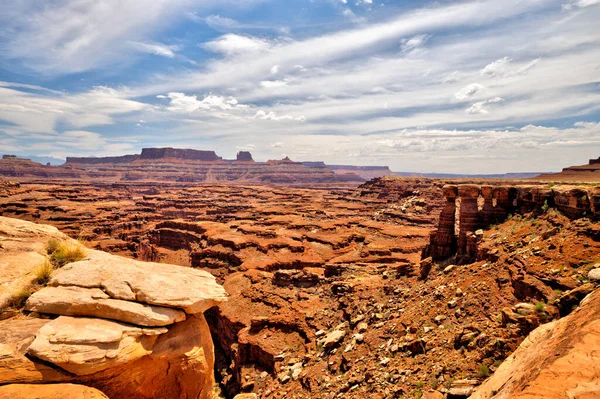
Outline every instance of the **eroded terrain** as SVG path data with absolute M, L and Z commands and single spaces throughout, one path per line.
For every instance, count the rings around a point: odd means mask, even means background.
M 532 207 L 480 231 L 476 256 L 468 262 L 441 261 L 435 263 L 420 259 L 446 203 L 439 180 L 386 178 L 373 180 L 357 188 L 341 185 L 315 189 L 280 187 L 142 183 L 116 184 L 24 184 L 6 187 L 0 197 L 1 215 L 52 224 L 90 247 L 133 258 L 200 268 L 214 274 L 229 294 L 229 301 L 206 312 L 217 350 L 216 376 L 226 397 L 242 392 L 256 392 L 262 397 L 396 397 L 436 392 L 465 397 L 502 363 L 537 325 L 570 313 L 593 287 L 586 275 L 600 261 L 599 224 L 587 217 L 569 218 L 553 208 Z

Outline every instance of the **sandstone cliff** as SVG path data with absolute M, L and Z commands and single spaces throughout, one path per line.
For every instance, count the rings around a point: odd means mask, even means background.
M 95 388 L 112 398 L 212 398 L 214 354 L 210 331 L 203 314 L 207 309 L 225 300 L 225 291 L 209 273 L 185 267 L 137 261 L 89 249 L 84 249 L 83 259 L 63 265 L 56 263 L 56 252 L 49 256 L 48 243 L 53 242 L 81 249 L 79 244 L 52 227 L 0 217 L 0 283 L 0 320 L 0 396 L 12 394 L 22 397 L 56 397 L 51 388 L 34 389 L 22 384 L 73 383 Z M 93 398 L 104 397 L 91 391 L 77 389 L 72 397 Z M 54 271 L 40 272 L 40 265 L 47 265 L 51 259 L 54 264 Z
M 568 316 L 559 320 L 545 324 L 535 329 L 513 354 L 506 359 L 490 379 L 484 382 L 470 398 L 475 399 L 503 399 L 508 398 L 519 399 L 532 398 L 559 399 L 566 398 L 591 399 L 600 397 L 600 354 L 597 349 L 600 344 L 600 291 L 596 290 L 581 302 L 581 306 Z

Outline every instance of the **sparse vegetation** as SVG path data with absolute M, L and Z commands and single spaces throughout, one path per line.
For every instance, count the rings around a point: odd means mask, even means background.
M 66 264 L 78 261 L 84 259 L 86 254 L 84 249 L 79 244 L 68 242 L 62 242 L 52 238 L 47 245 L 47 250 L 53 265 L 60 268 Z
M 54 267 L 50 261 L 46 259 L 46 261 L 39 265 L 34 269 L 34 275 L 35 277 L 33 281 L 36 284 L 41 285 L 45 285 L 49 280 L 54 270 Z
M 478 367 L 478 369 L 477 373 L 480 378 L 485 378 L 489 377 L 490 373 L 490 370 L 488 366 L 483 363 Z
M 548 202 L 549 201 L 545 200 L 543 205 L 542 205 L 541 209 L 543 213 L 547 213 L 550 208 L 548 204 Z
M 545 304 L 542 302 L 537 302 L 535 305 L 535 311 L 539 313 L 544 312 L 545 310 Z
M 8 307 L 18 308 L 22 308 L 27 300 L 32 294 L 30 287 L 23 287 L 18 289 L 12 293 L 8 302 Z

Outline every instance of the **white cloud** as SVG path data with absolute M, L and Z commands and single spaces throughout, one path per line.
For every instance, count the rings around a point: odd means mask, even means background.
M 518 75 L 527 73 L 527 72 L 538 64 L 540 60 L 540 58 L 538 58 L 521 67 L 516 71 L 516 75 L 517 73 Z
M 166 96 L 170 99 L 170 103 L 167 109 L 172 112 L 189 114 L 198 111 L 208 111 L 217 110 L 226 111 L 247 109 L 248 105 L 239 104 L 235 97 L 224 97 L 210 94 L 206 96 L 201 100 L 198 100 L 196 95 L 189 96 L 178 92 L 171 92 Z
M 507 76 L 512 76 L 524 74 L 537 65 L 540 60 L 540 57 L 520 67 L 511 67 L 512 61 L 509 57 L 504 57 L 489 64 L 480 71 L 482 76 L 488 76 L 493 78 Z
M 175 58 L 175 52 L 179 50 L 179 46 L 171 45 L 167 45 L 155 43 L 131 42 L 132 47 L 138 51 L 152 54 L 165 57 L 171 58 Z
M 260 83 L 262 87 L 267 88 L 278 88 L 285 87 L 288 85 L 286 80 L 278 80 L 276 81 L 261 81 Z
M 6 88 L 0 88 L 0 120 L 7 121 L 15 126 L 3 130 L 11 130 L 15 132 L 54 132 L 57 124 L 61 123 L 78 128 L 88 126 L 114 124 L 114 117 L 146 109 L 147 105 L 143 103 L 126 99 L 124 93 L 108 87 L 98 86 L 86 92 L 72 95 L 50 91 L 49 94 L 34 94 Z
M 278 74 L 279 70 L 279 65 L 274 65 L 271 69 L 270 71 L 272 75 L 274 75 Z
M 285 145 L 281 142 L 275 142 L 273 143 L 269 143 L 269 146 L 273 148 L 281 148 Z
M 481 70 L 481 75 L 486 75 L 492 77 L 502 76 L 506 74 L 507 69 L 508 65 L 512 60 L 508 57 L 503 58 L 495 61 L 489 64 Z
M 497 103 L 504 101 L 504 99 L 500 97 L 497 97 L 483 101 L 478 102 L 473 104 L 470 108 L 467 109 L 467 113 L 472 114 L 489 114 L 489 110 L 486 107 L 486 105 Z
M 458 100 L 465 100 L 473 96 L 484 89 L 482 85 L 477 83 L 473 83 L 463 88 L 454 94 L 454 97 Z
M 303 116 L 295 117 L 288 115 L 278 116 L 275 112 L 271 111 L 267 113 L 262 110 L 258 110 L 254 116 L 253 119 L 278 121 L 289 120 L 303 122 L 307 119 Z
M 410 52 L 424 45 L 430 37 L 430 35 L 424 34 L 413 36 L 413 37 L 409 39 L 403 39 L 401 42 L 401 48 L 404 53 Z
M 213 28 L 218 30 L 223 29 L 235 29 L 240 27 L 239 22 L 233 19 L 227 17 L 223 17 L 219 15 L 211 15 L 205 18 L 204 17 L 204 22 Z
M 202 47 L 212 52 L 225 54 L 226 55 L 237 55 L 247 53 L 263 52 L 269 49 L 271 45 L 268 41 L 258 38 L 250 36 L 245 36 L 234 34 L 226 34 L 212 41 L 202 44 Z
M 600 0 L 570 0 L 569 2 L 565 3 L 562 5 L 562 9 L 567 11 L 570 10 L 577 8 L 583 8 L 591 6 L 600 4 Z

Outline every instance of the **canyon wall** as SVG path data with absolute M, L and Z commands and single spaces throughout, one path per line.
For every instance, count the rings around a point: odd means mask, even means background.
M 463 258 L 463 262 L 476 259 L 477 243 L 481 235 L 479 230 L 504 221 L 510 215 L 544 212 L 551 208 L 556 209 L 571 219 L 586 217 L 596 220 L 600 219 L 600 187 L 586 186 L 558 186 L 554 187 L 519 185 L 514 186 L 461 184 L 444 186 L 443 193 L 446 200 L 446 204 L 440 215 L 438 230 L 431 233 L 430 243 L 423 251 L 423 258 L 431 257 L 435 260 L 443 260 L 455 255 Z M 458 213 L 458 223 L 454 215 Z
M 130 163 L 136 160 L 141 156 L 138 155 L 123 155 L 125 156 L 105 157 L 66 157 L 66 164 L 83 164 L 87 165 L 110 164 L 115 164 Z

